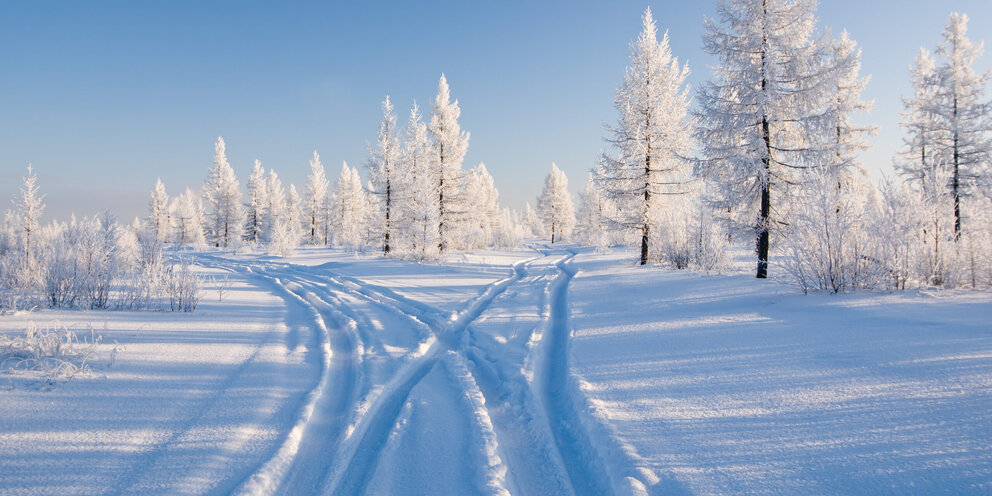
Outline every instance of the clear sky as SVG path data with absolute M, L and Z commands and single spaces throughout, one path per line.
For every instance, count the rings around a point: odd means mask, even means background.
M 641 12 L 650 5 L 661 30 L 669 30 L 674 54 L 690 63 L 693 86 L 708 78 L 710 58 L 701 51 L 702 20 L 713 13 L 715 0 L 698 1 L 472 2 L 331 2 L 76 1 L 8 0 L 0 3 L 0 202 L 7 206 L 28 163 L 33 163 L 47 198 L 49 218 L 95 213 L 109 207 L 125 220 L 142 213 L 156 178 L 161 177 L 171 194 L 200 186 L 212 162 L 214 141 L 219 134 L 227 140 L 229 158 L 243 184 L 255 157 L 280 174 L 284 182 L 303 187 L 312 151 L 317 148 L 333 182 L 343 160 L 364 168 L 368 141 L 374 140 L 383 97 L 390 94 L 403 122 L 414 99 L 427 108 L 443 71 L 462 107 L 461 125 L 472 133 L 465 168 L 484 161 L 494 177 L 504 205 L 519 208 L 537 196 L 552 161 L 558 163 L 578 191 L 604 144 L 604 123 L 614 121 L 613 95 L 629 56 L 629 45 L 639 33 Z M 865 161 L 873 171 L 891 170 L 891 159 L 902 138 L 898 125 L 902 96 L 909 93 L 907 69 L 920 46 L 935 47 L 950 11 L 969 13 L 971 39 L 992 41 L 992 3 L 987 0 L 825 0 L 818 10 L 821 26 L 848 30 L 863 49 L 863 73 L 873 76 L 865 95 L 877 103 L 867 120 L 882 127 Z M 977 66 L 984 71 L 992 65 L 992 56 L 984 55 Z

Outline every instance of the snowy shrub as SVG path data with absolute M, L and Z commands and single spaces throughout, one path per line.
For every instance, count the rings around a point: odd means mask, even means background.
M 169 300 L 170 310 L 175 311 L 190 312 L 195 310 L 200 298 L 202 287 L 202 279 L 193 269 L 189 259 L 181 258 L 178 263 L 168 265 L 163 276 L 163 288 Z
M 29 378 L 35 378 L 53 386 L 58 380 L 69 380 L 79 373 L 89 370 L 89 363 L 96 355 L 96 347 L 102 340 L 91 327 L 89 340 L 80 337 L 73 331 L 57 322 L 52 327 L 41 329 L 32 322 L 22 337 L 10 338 L 0 334 L 0 368 L 3 372 Z M 112 357 L 119 348 L 115 346 Z
M 845 177 L 820 168 L 807 171 L 806 181 L 798 191 L 789 222 L 781 231 L 784 266 L 794 283 L 804 291 L 819 290 L 837 293 L 862 288 L 874 288 L 884 272 L 879 270 L 877 260 L 870 256 L 877 238 L 867 231 L 873 211 L 871 202 L 872 188 L 855 178 Z

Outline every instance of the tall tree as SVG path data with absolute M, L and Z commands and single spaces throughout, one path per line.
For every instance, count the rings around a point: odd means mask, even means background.
M 371 186 L 370 190 L 379 213 L 382 223 L 379 230 L 381 232 L 383 253 L 389 255 L 391 248 L 390 241 L 394 231 L 396 198 L 400 183 L 400 177 L 399 164 L 402 151 L 397 133 L 396 116 L 388 95 L 382 103 L 383 118 L 379 126 L 377 142 L 374 148 L 370 147 L 370 158 L 368 165 Z
M 253 169 L 248 181 L 248 198 L 245 205 L 246 209 L 245 240 L 253 244 L 261 241 L 265 230 L 273 228 L 272 224 L 267 224 L 263 227 L 267 213 L 266 206 L 269 202 L 267 183 L 264 176 L 264 169 L 257 158 L 254 162 Z
M 616 96 L 615 105 L 619 113 L 618 124 L 611 128 L 612 136 L 609 140 L 617 150 L 617 157 L 603 155 L 603 174 L 599 180 L 605 193 L 621 207 L 617 210 L 624 216 L 615 220 L 624 228 L 639 231 L 641 244 L 640 263 L 646 264 L 650 254 L 649 240 L 660 219 L 666 196 L 687 194 L 690 178 L 688 161 L 684 158 L 689 152 L 691 127 L 688 120 L 689 96 L 685 81 L 689 73 L 688 65 L 680 66 L 677 58 L 672 56 L 667 31 L 659 42 L 657 38 L 657 29 L 650 8 L 642 16 L 642 32 L 631 48 L 631 60 Z
M 413 257 L 420 260 L 432 259 L 437 255 L 439 243 L 438 234 L 438 207 L 439 201 L 438 178 L 433 167 L 433 151 L 428 134 L 428 125 L 424 123 L 418 106 L 414 102 L 405 131 L 403 155 L 406 187 L 402 197 L 404 206 L 401 210 L 408 217 L 405 223 L 408 231 L 406 237 L 409 241 L 409 248 Z
M 428 129 L 433 145 L 433 159 L 432 170 L 435 177 L 438 191 L 438 205 L 437 210 L 439 243 L 438 250 L 443 253 L 451 243 L 453 234 L 457 231 L 458 216 L 463 210 L 464 199 L 460 194 L 462 175 L 462 164 L 468 145 L 469 133 L 461 131 L 458 121 L 460 110 L 457 99 L 451 103 L 450 88 L 443 73 L 438 84 L 438 92 L 432 105 L 432 114 Z
M 829 121 L 826 102 L 834 93 L 833 72 L 824 64 L 830 45 L 828 36 L 816 35 L 815 0 L 722 0 L 717 7 L 718 22 L 708 18 L 705 23 L 704 50 L 718 58 L 719 64 L 713 68 L 714 76 L 700 90 L 700 122 L 696 137 L 705 155 L 698 165 L 698 171 L 719 185 L 725 202 L 744 222 L 753 222 L 756 238 L 757 278 L 767 278 L 770 232 L 788 211 L 790 186 L 801 183 L 802 170 L 822 165 L 823 140 L 816 136 L 817 131 L 826 128 Z
M 973 185 L 992 159 L 992 140 L 989 135 L 992 130 L 992 104 L 985 99 L 984 91 L 988 84 L 990 73 L 977 74 L 973 66 L 983 49 L 983 43 L 974 44 L 967 37 L 968 15 L 952 13 L 943 33 L 943 41 L 938 45 L 937 53 L 944 61 L 935 69 L 936 87 L 935 112 L 940 118 L 940 134 L 944 136 L 940 142 L 945 160 L 950 168 L 950 183 L 954 212 L 954 232 L 956 240 L 961 235 L 962 225 L 961 198 L 970 196 Z
M 939 134 L 938 116 L 933 105 L 937 92 L 934 75 L 936 67 L 930 52 L 926 48 L 921 48 L 910 71 L 910 79 L 914 89 L 913 98 L 903 99 L 904 108 L 901 125 L 907 134 L 903 139 L 904 147 L 896 164 L 896 169 L 913 184 L 922 188 L 924 184 L 929 184 L 927 178 L 932 175 L 939 161 L 937 157 Z
M 209 209 L 211 243 L 216 247 L 225 249 L 238 246 L 241 236 L 244 215 L 241 206 L 239 185 L 234 172 L 227 159 L 225 143 L 222 137 L 218 137 L 215 146 L 215 160 L 205 187 L 205 192 Z
M 866 176 L 867 172 L 859 160 L 860 153 L 868 149 L 866 138 L 876 133 L 878 128 L 872 126 L 860 125 L 853 122 L 851 116 L 857 113 L 870 111 L 874 102 L 861 100 L 861 93 L 871 78 L 860 76 L 861 60 L 861 51 L 845 29 L 837 40 L 833 40 L 827 66 L 835 73 L 833 95 L 826 104 L 829 118 L 824 121 L 829 127 L 821 132 L 828 142 L 824 149 L 826 153 L 823 162 L 828 169 L 827 173 L 835 178 L 838 183 L 851 180 L 852 175 Z
M 538 209 L 538 214 L 552 243 L 564 241 L 570 236 L 575 224 L 574 204 L 568 188 L 568 183 L 566 175 L 553 162 L 550 174 L 546 178 L 543 190 L 537 201 Z
M 326 207 L 329 183 L 319 156 L 315 149 L 309 163 L 311 171 L 308 176 L 306 188 L 306 202 L 305 220 L 308 224 L 307 241 L 310 245 L 322 244 L 327 245 L 329 241 L 327 232 Z

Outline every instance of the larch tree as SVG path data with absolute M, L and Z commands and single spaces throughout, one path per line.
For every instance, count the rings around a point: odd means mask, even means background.
M 272 224 L 265 224 L 265 219 L 267 215 L 266 206 L 269 202 L 268 187 L 265 177 L 265 173 L 260 161 L 256 158 L 248 183 L 248 197 L 245 205 L 246 211 L 245 240 L 253 245 L 262 241 L 265 231 L 272 228 Z
M 241 205 L 239 185 L 234 172 L 227 159 L 226 154 L 225 143 L 222 137 L 218 137 L 215 147 L 215 160 L 205 187 L 205 193 L 209 209 L 211 243 L 216 247 L 225 249 L 239 246 L 241 238 L 244 214 Z
M 718 22 L 708 18 L 705 23 L 704 49 L 719 59 L 712 78 L 699 91 L 700 107 L 696 138 L 704 155 L 696 167 L 698 172 L 719 186 L 722 202 L 737 215 L 742 224 L 751 224 L 756 235 L 757 278 L 767 278 L 771 230 L 787 220 L 792 185 L 802 184 L 802 173 L 807 169 L 820 166 L 824 140 L 816 135 L 828 119 L 827 102 L 835 92 L 834 73 L 824 62 L 829 56 L 830 37 L 815 34 L 815 0 L 722 0 L 717 7 Z
M 310 173 L 307 180 L 306 191 L 305 221 L 307 225 L 307 243 L 311 245 L 322 244 L 326 246 L 329 242 L 329 234 L 327 230 L 327 219 L 325 219 L 327 212 L 327 200 L 329 183 L 318 153 L 315 149 L 309 163 L 310 167 Z
M 579 194 L 576 222 L 575 235 L 578 241 L 591 246 L 602 247 L 606 245 L 606 239 L 604 225 L 605 210 L 604 199 L 600 193 L 595 173 L 590 173 L 586 182 L 585 190 Z
M 148 215 L 145 221 L 145 230 L 149 240 L 155 247 L 160 247 L 169 241 L 172 225 L 169 207 L 169 197 L 166 191 L 164 184 L 161 179 L 157 179 L 149 200 Z
M 569 238 L 575 225 L 575 217 L 573 200 L 568 188 L 567 176 L 553 162 L 550 174 L 546 178 L 543 190 L 537 201 L 537 211 L 545 230 L 550 236 L 551 243 L 561 242 Z
M 433 259 L 437 255 L 439 243 L 438 234 L 438 217 L 439 191 L 437 187 L 438 178 L 432 166 L 433 152 L 428 133 L 428 125 L 424 123 L 418 106 L 414 102 L 405 131 L 403 146 L 403 156 L 406 188 L 402 196 L 404 205 L 401 211 L 406 217 L 404 224 L 407 232 L 405 236 L 409 243 L 409 249 L 413 258 L 421 260 Z
M 432 114 L 428 129 L 433 147 L 432 173 L 436 179 L 435 183 L 438 191 L 437 216 L 438 250 L 443 253 L 451 244 L 457 230 L 458 218 L 464 211 L 464 199 L 461 194 L 462 170 L 462 163 L 468 147 L 469 133 L 461 131 L 458 121 L 460 110 L 457 100 L 451 101 L 449 86 L 443 73 L 438 84 L 438 92 L 432 105 Z
M 861 60 L 861 51 L 845 29 L 837 40 L 833 41 L 827 67 L 834 72 L 834 94 L 827 104 L 828 119 L 822 121 L 829 127 L 821 131 L 828 142 L 824 148 L 825 154 L 822 161 L 828 169 L 828 173 L 840 182 L 855 180 L 860 177 L 865 177 L 867 172 L 859 160 L 860 154 L 869 148 L 866 139 L 878 131 L 874 126 L 860 125 L 852 121 L 852 115 L 870 111 L 875 102 L 861 100 L 861 94 L 871 77 L 860 76 Z
M 603 192 L 620 207 L 617 211 L 624 216 L 615 220 L 623 229 L 635 229 L 640 234 L 640 264 L 646 264 L 649 258 L 652 229 L 656 229 L 668 196 L 688 194 L 690 179 L 689 161 L 684 158 L 689 154 L 691 129 L 688 115 L 689 95 L 685 81 L 689 73 L 687 64 L 680 66 L 677 58 L 672 56 L 667 33 L 658 41 L 657 28 L 651 12 L 648 8 L 642 17 L 643 29 L 637 41 L 632 44 L 631 62 L 627 68 L 621 87 L 617 90 L 615 105 L 619 113 L 618 124 L 612 128 L 610 140 L 617 152 L 616 156 L 603 155 L 603 174 L 599 179 Z
M 927 49 L 921 48 L 910 70 L 910 78 L 914 93 L 912 97 L 903 99 L 904 109 L 901 124 L 906 135 L 903 139 L 903 148 L 896 163 L 896 168 L 912 185 L 922 188 L 924 184 L 928 183 L 927 178 L 932 175 L 940 160 L 937 158 L 938 142 L 940 138 L 938 116 L 933 104 L 936 99 L 937 90 L 934 76 L 936 68 L 934 60 Z
M 192 189 L 188 188 L 174 200 L 172 209 L 175 222 L 174 243 L 179 246 L 192 246 L 197 249 L 205 245 L 203 230 L 203 209 L 202 202 L 197 194 Z
M 342 167 L 342 171 L 335 186 L 333 194 L 333 213 L 334 235 L 335 245 L 356 251 L 363 245 L 366 229 L 366 223 L 368 204 L 368 200 L 359 175 L 357 169 L 349 167 L 345 161 Z
M 18 234 L 19 242 L 24 257 L 25 269 L 29 270 L 35 266 L 36 259 L 35 254 L 36 247 L 32 246 L 38 235 L 41 216 L 44 210 L 45 206 L 37 181 L 37 175 L 30 164 L 27 168 L 27 175 L 22 177 L 22 185 L 19 196 L 14 203 L 14 216 Z
M 490 246 L 496 237 L 497 232 L 501 227 L 502 214 L 499 204 L 499 193 L 495 186 L 494 179 L 489 173 L 484 163 L 480 164 L 469 172 L 467 178 L 465 195 L 469 203 L 465 226 L 466 234 L 464 238 L 466 248 L 472 249 Z
M 962 218 L 961 199 L 971 195 L 973 187 L 981 175 L 987 171 L 992 154 L 992 140 L 989 135 L 992 130 L 992 104 L 985 99 L 984 92 L 989 80 L 989 71 L 979 75 L 972 66 L 983 50 L 983 43 L 974 44 L 967 37 L 968 15 L 952 13 L 943 33 L 943 41 L 938 45 L 937 54 L 943 60 L 934 73 L 936 92 L 934 111 L 939 117 L 939 132 L 942 137 L 938 142 L 941 149 L 940 154 L 950 169 L 950 184 L 954 213 L 954 237 L 959 240 L 962 229 Z
M 375 147 L 369 148 L 370 158 L 368 165 L 370 184 L 369 190 L 378 215 L 376 217 L 381 223 L 377 230 L 382 236 L 381 246 L 384 254 L 388 256 L 391 250 L 391 235 L 395 242 L 397 194 L 401 188 L 401 173 L 399 169 L 402 151 L 397 133 L 396 116 L 388 95 L 382 103 L 383 117 L 378 130 L 378 135 Z

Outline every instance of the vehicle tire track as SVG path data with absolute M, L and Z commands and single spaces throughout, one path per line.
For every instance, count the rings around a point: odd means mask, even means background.
M 471 322 L 475 320 L 497 296 L 526 275 L 525 262 L 519 262 L 514 265 L 510 276 L 489 285 L 480 295 L 476 297 L 458 314 L 448 321 L 432 325 L 438 338 L 421 358 L 414 361 L 386 387 L 356 432 L 356 438 L 347 463 L 339 473 L 327 494 L 361 494 L 366 490 L 378 464 L 380 454 L 412 390 L 439 362 L 442 351 L 460 349 L 463 332 Z M 440 319 L 427 319 L 428 322 L 439 322 Z
M 541 366 L 539 390 L 543 405 L 558 452 L 565 467 L 574 493 L 578 495 L 604 495 L 613 493 L 613 485 L 603 460 L 583 425 L 583 420 L 573 397 L 574 383 L 569 371 L 570 337 L 571 330 L 569 313 L 568 286 L 576 272 L 569 264 L 574 253 L 556 263 L 559 273 L 550 286 L 549 315 L 543 346 L 545 354 Z

